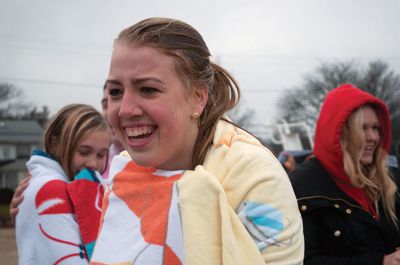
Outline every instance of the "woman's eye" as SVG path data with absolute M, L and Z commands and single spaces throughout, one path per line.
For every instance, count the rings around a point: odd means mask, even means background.
M 379 125 L 375 125 L 371 126 L 364 125 L 363 128 L 364 131 L 371 129 L 375 131 L 379 131 Z
M 157 92 L 158 90 L 158 89 L 150 87 L 142 87 L 141 90 L 142 93 L 149 94 L 153 94 Z
M 121 95 L 122 95 L 122 89 L 118 88 L 113 88 L 109 89 L 109 96 L 113 98 L 113 97 L 117 97 Z

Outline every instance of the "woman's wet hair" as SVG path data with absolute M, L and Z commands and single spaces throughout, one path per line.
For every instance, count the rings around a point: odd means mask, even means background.
M 148 45 L 158 49 L 174 59 L 175 66 L 175 70 L 185 87 L 189 89 L 204 87 L 208 88 L 208 100 L 204 110 L 200 117 L 199 127 L 199 131 L 195 145 L 192 164 L 193 168 L 197 165 L 203 163 L 207 152 L 213 141 L 213 137 L 218 121 L 224 118 L 225 113 L 230 110 L 238 103 L 240 96 L 240 90 L 234 78 L 223 68 L 213 62 L 208 48 L 199 32 L 189 25 L 179 20 L 168 18 L 150 18 L 139 22 L 134 25 L 123 30 L 119 35 L 116 41 L 118 43 L 140 45 Z

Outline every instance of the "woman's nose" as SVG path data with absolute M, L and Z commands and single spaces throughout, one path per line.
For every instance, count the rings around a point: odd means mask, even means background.
M 379 139 L 379 132 L 373 129 L 368 129 L 366 133 L 366 140 L 375 140 Z
M 143 112 L 138 103 L 138 96 L 129 90 L 127 90 L 124 94 L 122 100 L 119 111 L 119 116 L 122 117 L 126 117 L 139 116 L 143 114 Z

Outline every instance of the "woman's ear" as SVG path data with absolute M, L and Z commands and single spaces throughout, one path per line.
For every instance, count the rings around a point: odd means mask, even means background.
M 196 112 L 200 114 L 200 116 L 203 112 L 208 100 L 208 88 L 206 87 L 198 87 L 193 89 L 192 100 L 193 100 L 192 105 L 193 103 L 194 112 Z

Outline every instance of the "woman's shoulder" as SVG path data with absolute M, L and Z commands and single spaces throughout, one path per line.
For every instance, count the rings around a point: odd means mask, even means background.
M 225 148 L 226 152 L 236 153 L 241 155 L 245 154 L 247 157 L 251 157 L 259 155 L 259 153 L 266 154 L 274 156 L 270 150 L 265 146 L 254 136 L 248 132 L 244 129 L 239 127 L 234 124 L 227 121 L 221 120 L 218 124 L 214 136 L 212 149 L 221 147 Z
M 321 195 L 324 195 L 324 193 L 330 193 L 335 186 L 334 182 L 331 178 L 329 174 L 323 167 L 320 163 L 317 158 L 311 158 L 296 169 L 290 176 L 290 180 L 297 197 Z
M 224 124 L 217 129 L 213 144 L 210 149 L 203 164 L 204 168 L 224 181 L 233 179 L 238 180 L 249 179 L 260 182 L 267 181 L 270 183 L 277 183 L 281 181 L 287 181 L 289 184 L 288 178 L 286 173 L 274 154 L 264 146 L 254 137 L 241 129 L 230 124 Z
M 314 176 L 314 175 L 326 173 L 323 167 L 316 157 L 314 157 L 304 162 L 299 166 L 296 169 L 290 176 L 291 180 L 296 181 L 305 181 L 309 178 Z

